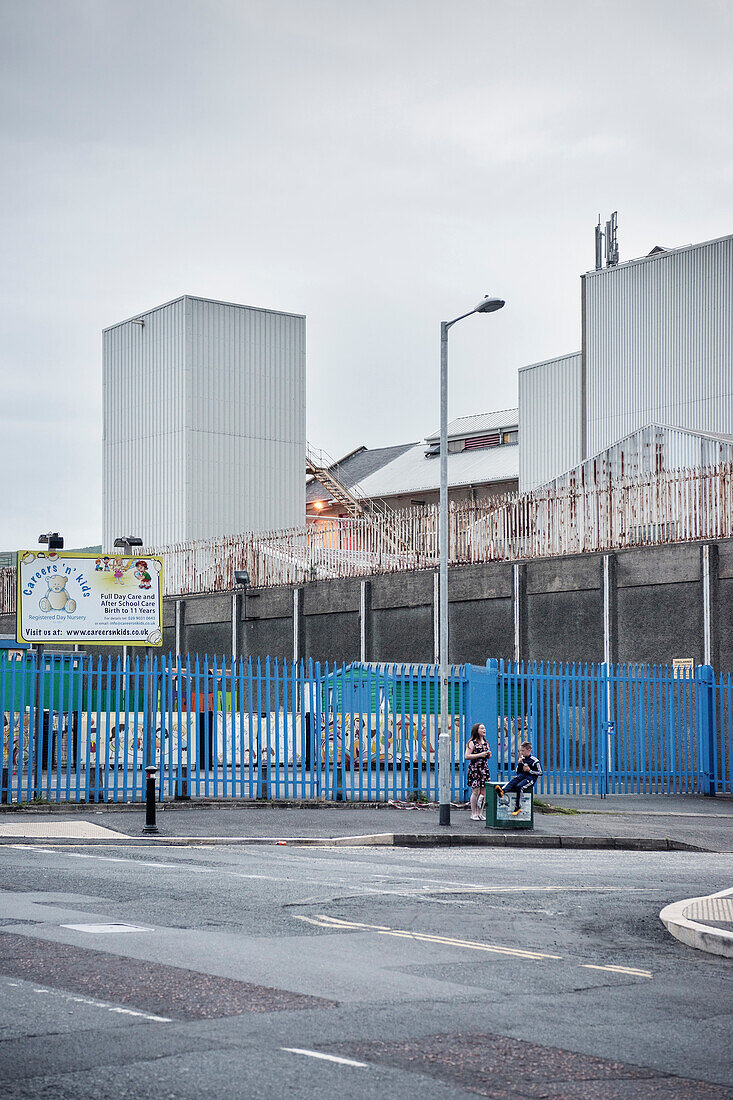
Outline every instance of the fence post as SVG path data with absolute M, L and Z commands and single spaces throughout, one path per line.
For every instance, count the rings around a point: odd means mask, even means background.
M 614 724 L 612 717 L 611 684 L 609 678 L 609 665 L 603 661 L 598 667 L 599 674 L 598 689 L 598 704 L 599 756 L 600 769 L 601 773 L 599 777 L 599 789 L 602 798 L 607 796 L 609 792 L 609 782 L 612 752 L 612 740 L 614 732 Z
M 701 793 L 712 797 L 716 795 L 716 745 L 714 715 L 714 670 L 709 664 L 695 667 L 696 716 L 696 731 L 698 770 Z
M 488 659 L 485 668 L 469 665 L 465 666 L 466 683 L 465 704 L 465 719 L 466 735 L 468 736 L 473 725 L 482 722 L 486 728 L 487 741 L 491 750 L 494 769 L 498 768 L 499 755 L 499 664 L 497 659 Z

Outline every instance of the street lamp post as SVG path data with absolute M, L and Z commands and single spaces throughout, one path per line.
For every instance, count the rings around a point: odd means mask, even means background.
M 440 672 L 440 725 L 438 763 L 439 791 L 439 825 L 450 826 L 451 774 L 451 753 L 448 710 L 449 678 L 448 649 L 449 640 L 448 621 L 448 487 L 447 464 L 448 397 L 448 331 L 454 324 L 475 313 L 490 313 L 502 308 L 505 303 L 502 299 L 486 296 L 473 309 L 448 322 L 441 322 L 440 422 L 440 487 L 439 510 L 439 650 Z
M 33 725 L 30 735 L 33 740 L 36 765 L 36 776 L 35 793 L 38 798 L 42 792 L 42 762 L 44 735 L 45 713 L 41 711 L 41 681 L 43 673 L 43 666 L 44 642 L 39 642 L 33 646 L 37 655 L 37 669 L 34 690 Z M 46 544 L 49 552 L 55 552 L 64 549 L 64 538 L 57 532 L 50 532 L 39 535 L 38 544 Z M 48 737 L 52 738 L 52 734 L 49 729 Z
M 146 647 L 145 651 L 148 658 L 148 675 L 145 694 L 145 714 L 147 729 L 147 737 L 145 749 L 145 763 L 148 768 L 154 766 L 155 760 L 154 740 L 156 719 L 158 707 L 158 688 L 157 677 L 153 677 L 153 668 L 155 656 L 155 651 L 153 647 Z M 114 547 L 123 550 L 126 557 L 132 558 L 135 548 L 140 552 L 144 542 L 141 537 L 130 535 L 115 538 Z M 123 648 L 123 664 L 127 663 L 127 648 L 126 644 Z

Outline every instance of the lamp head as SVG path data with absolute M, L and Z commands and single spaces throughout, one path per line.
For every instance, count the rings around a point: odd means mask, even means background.
M 245 588 L 249 588 L 251 583 L 250 576 L 247 570 L 234 570 L 234 575 L 235 583 Z
M 501 309 L 505 304 L 505 300 L 487 295 L 478 304 L 475 308 L 474 312 L 479 313 L 490 313 Z
M 126 550 L 131 547 L 139 547 L 143 546 L 143 540 L 136 536 L 124 536 L 119 538 L 115 539 L 114 544 L 115 547 L 120 547 Z

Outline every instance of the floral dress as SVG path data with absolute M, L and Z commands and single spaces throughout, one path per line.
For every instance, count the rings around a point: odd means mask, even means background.
M 483 758 L 478 760 L 469 760 L 466 781 L 467 786 L 471 788 L 483 788 L 489 780 L 490 776 L 489 769 L 489 758 Z M 480 742 L 468 741 L 467 748 L 467 752 L 484 751 L 488 750 L 488 743 L 485 739 Z

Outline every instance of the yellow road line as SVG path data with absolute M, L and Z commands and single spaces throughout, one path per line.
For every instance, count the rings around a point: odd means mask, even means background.
M 318 914 L 315 918 L 297 914 L 294 918 L 319 927 L 333 930 L 354 931 L 365 931 L 428 943 L 481 951 L 536 961 L 547 959 L 557 961 L 565 961 L 563 956 L 464 940 L 427 933 L 417 932 L 345 920 L 325 914 Z M 578 964 L 583 968 L 643 978 L 652 979 L 653 975 L 649 970 L 610 964 Z
M 324 922 L 322 926 L 327 927 L 371 931 L 380 934 L 416 940 L 420 942 L 433 943 L 512 956 L 537 961 L 544 959 L 561 960 L 561 956 L 470 941 L 427 933 L 423 933 L 366 924 L 358 922 L 349 922 L 323 914 L 318 914 L 319 919 Z

